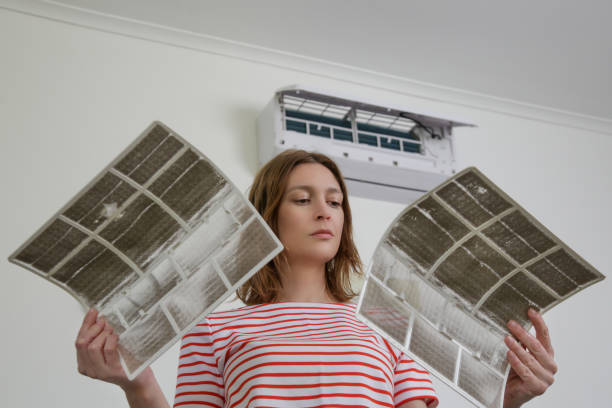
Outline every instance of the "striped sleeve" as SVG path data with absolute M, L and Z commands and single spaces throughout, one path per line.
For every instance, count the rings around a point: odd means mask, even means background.
M 225 401 L 223 380 L 219 369 L 214 351 L 214 345 L 211 334 L 211 329 L 206 319 L 200 324 L 196 325 L 190 332 L 183 337 L 179 356 L 177 380 L 174 407 L 214 407 L 223 408 Z
M 422 399 L 427 404 L 428 408 L 435 408 L 438 404 L 438 398 L 434 390 L 430 375 L 427 371 L 423 369 L 420 365 L 403 353 L 400 353 L 394 372 L 394 406 L 400 406 L 404 403 L 414 400 Z

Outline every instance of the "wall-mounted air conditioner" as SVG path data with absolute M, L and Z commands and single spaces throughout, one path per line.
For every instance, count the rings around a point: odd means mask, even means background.
M 464 123 L 415 113 L 392 107 L 295 87 L 279 90 L 259 116 L 257 126 L 260 166 L 282 150 L 295 148 L 324 153 L 336 161 L 345 177 L 349 194 L 375 199 L 408 204 L 454 174 L 455 168 L 452 129 L 457 126 L 474 126 Z

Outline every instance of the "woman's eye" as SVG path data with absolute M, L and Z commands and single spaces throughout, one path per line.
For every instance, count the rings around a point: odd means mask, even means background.
M 341 203 L 340 202 L 332 201 L 331 200 L 330 205 L 333 207 L 337 207 L 341 206 Z
M 311 200 L 304 198 L 306 199 L 300 199 L 294 200 L 296 203 L 301 204 L 305 204 L 309 202 Z

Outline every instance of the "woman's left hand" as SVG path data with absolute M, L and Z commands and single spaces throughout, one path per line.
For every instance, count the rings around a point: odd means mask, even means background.
M 507 357 L 511 366 L 504 395 L 504 408 L 516 408 L 521 406 L 526 402 L 539 395 L 543 394 L 554 381 L 554 374 L 559 370 L 554 359 L 554 353 L 551 343 L 548 329 L 541 315 L 533 309 L 529 309 L 528 315 L 535 328 L 536 336 L 531 335 L 516 322 L 510 321 L 507 326 L 510 331 L 519 342 L 511 336 L 506 336 L 505 343 L 508 347 Z

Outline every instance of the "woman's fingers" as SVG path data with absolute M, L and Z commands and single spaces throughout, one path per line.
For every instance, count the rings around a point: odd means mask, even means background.
M 513 367 L 519 376 L 526 382 L 533 382 L 537 388 L 540 384 L 538 383 L 541 381 L 548 385 L 552 384 L 554 381 L 553 373 L 544 367 L 538 359 L 534 355 L 523 348 L 515 339 L 510 336 L 506 336 L 505 342 L 509 349 L 518 360 L 517 367 Z
M 91 309 L 86 315 L 76 340 L 77 358 L 78 370 L 81 374 L 96 378 L 107 376 L 109 369 L 105 351 L 106 344 L 114 335 L 112 328 L 101 316 L 98 319 L 98 313 L 95 309 Z
M 528 315 L 533 324 L 536 331 L 536 336 L 544 348 L 546 349 L 550 356 L 554 356 L 554 351 L 551 342 L 549 331 L 547 326 L 544 320 L 540 314 L 535 310 L 530 308 L 528 311 Z
M 530 316 L 535 327 L 537 321 L 536 334 L 540 333 L 540 337 L 535 337 L 528 332 L 515 321 L 509 322 L 507 326 L 510 331 L 529 352 L 528 354 L 534 357 L 540 365 L 553 374 L 557 372 L 557 366 L 552 353 L 552 348 L 547 328 L 543 320 L 539 314 L 530 308 Z M 521 354 L 516 353 L 520 358 Z M 543 340 L 547 344 L 542 344 Z
M 520 382 L 514 382 L 509 395 L 522 395 L 521 399 L 527 401 L 535 396 L 543 394 L 554 381 L 554 375 L 558 369 L 553 355 L 553 351 L 547 326 L 539 313 L 530 308 L 528 315 L 536 329 L 536 336 L 532 335 L 514 321 L 510 321 L 507 326 L 516 339 L 511 336 L 505 337 L 505 342 L 509 349 L 507 357 L 516 375 L 520 378 Z
M 118 336 L 114 333 L 113 329 L 98 312 L 92 309 L 86 315 L 76 340 L 78 371 L 82 374 L 94 378 L 120 385 L 126 383 L 127 379 L 120 363 L 118 351 Z
M 103 319 L 98 319 L 95 323 L 86 328 L 83 329 L 79 334 L 76 341 L 76 345 L 77 349 L 86 349 L 95 338 L 103 331 L 105 324 Z
M 532 396 L 540 395 L 544 393 L 548 387 L 546 383 L 538 378 L 527 365 L 525 365 L 513 350 L 508 350 L 507 355 L 508 360 L 512 368 L 522 381 L 523 386 L 526 390 L 525 395 L 528 395 L 526 401 L 534 397 Z
M 85 347 L 89 344 L 94 337 L 96 337 L 103 328 L 103 321 L 97 318 L 97 311 L 94 309 L 90 309 L 86 315 L 78 333 L 75 344 L 77 349 Z
M 92 308 L 88 312 L 85 316 L 76 339 L 75 344 L 77 352 L 77 365 L 79 373 L 90 376 L 92 373 L 92 365 L 88 353 L 87 348 L 92 340 L 97 336 L 104 326 L 97 321 L 98 311 Z
M 86 314 L 84 318 L 83 322 L 77 335 L 77 339 L 85 334 L 86 330 L 91 326 L 96 323 L 97 316 L 97 312 L 98 313 L 96 309 L 92 308 Z
M 98 374 L 105 370 L 106 363 L 104 358 L 103 349 L 104 344 L 107 338 L 112 332 L 112 328 L 107 323 L 103 321 L 103 329 L 89 344 L 87 348 L 87 353 L 89 358 L 93 365 L 94 371 Z
M 539 313 L 530 308 L 528 315 L 536 330 L 535 337 L 514 321 L 510 321 L 507 326 L 512 335 L 505 338 L 505 343 L 508 347 L 507 358 L 512 368 L 506 386 L 504 397 L 504 406 L 518 407 L 536 396 L 543 394 L 554 381 L 554 375 L 557 370 L 547 326 Z
M 108 336 L 104 345 L 103 351 L 105 360 L 107 365 L 113 369 L 117 369 L 120 365 L 119 355 L 117 350 L 118 340 L 118 334 L 113 333 Z

